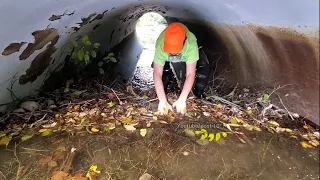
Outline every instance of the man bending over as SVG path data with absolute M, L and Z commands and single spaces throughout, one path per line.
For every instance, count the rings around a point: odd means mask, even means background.
M 157 96 L 159 100 L 158 109 L 161 115 L 166 110 L 171 110 L 171 112 L 175 107 L 178 113 L 184 114 L 186 110 L 186 104 L 187 98 L 191 90 L 193 89 L 193 93 L 199 98 L 201 98 L 208 81 L 208 76 L 210 69 L 208 60 L 203 51 L 199 51 L 197 39 L 193 33 L 184 25 L 180 23 L 172 23 L 161 33 L 156 42 L 156 50 L 153 62 L 153 70 L 154 68 L 153 77 Z M 172 106 L 168 103 L 166 95 L 169 85 L 173 83 L 173 75 L 181 91 L 178 99 L 174 102 Z

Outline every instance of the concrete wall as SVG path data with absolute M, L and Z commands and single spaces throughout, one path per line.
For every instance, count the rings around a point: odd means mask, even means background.
M 205 1 L 193 0 L 92 0 L 88 1 L 68 0 L 50 0 L 44 1 L 30 0 L 26 1 L 18 0 L 7 0 L 0 3 L 0 21 L 1 25 L 0 38 L 0 86 L 0 104 L 5 104 L 11 102 L 17 97 L 21 98 L 28 95 L 35 94 L 46 78 L 63 63 L 66 42 L 88 34 L 91 40 L 101 43 L 101 50 L 107 51 L 134 32 L 136 22 L 145 12 L 157 12 L 165 17 L 169 21 L 180 21 L 190 25 L 190 29 L 197 35 L 199 42 L 205 45 L 208 50 L 224 52 L 223 61 L 219 67 L 230 66 L 234 69 L 230 74 L 230 81 L 246 84 L 265 84 L 269 86 L 276 84 L 293 84 L 290 89 L 284 90 L 283 93 L 294 92 L 284 101 L 289 102 L 289 107 L 315 121 L 319 124 L 319 0 L 273 0 L 263 1 L 245 0 L 241 1 L 231 0 L 209 0 Z M 124 72 L 133 69 L 138 56 L 141 51 L 141 45 L 133 35 L 130 40 L 124 41 L 122 56 L 124 60 L 119 64 L 128 68 Z M 0 109 L 4 110 L 7 106 L 1 106 Z M 299 107 L 295 104 L 299 102 Z

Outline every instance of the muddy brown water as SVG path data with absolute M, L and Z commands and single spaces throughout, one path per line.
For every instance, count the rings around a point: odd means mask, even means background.
M 276 180 L 313 179 L 319 179 L 319 153 L 318 149 L 303 149 L 297 141 L 263 132 L 254 132 L 246 133 L 252 144 L 246 143 L 242 143 L 235 135 L 231 135 L 216 142 L 212 142 L 206 146 L 200 146 L 181 134 L 172 132 L 165 129 L 149 129 L 146 137 L 140 136 L 139 131 L 132 132 L 124 132 L 118 130 L 107 135 L 90 135 L 86 132 L 77 135 L 65 134 L 53 134 L 47 137 L 42 137 L 38 136 L 17 145 L 15 158 L 14 143 L 11 143 L 7 149 L 0 147 L 0 179 L 16 179 L 18 164 L 17 157 L 24 170 L 20 179 L 50 179 L 51 173 L 59 168 L 66 158 L 67 153 L 72 147 L 76 148 L 76 154 L 72 164 L 72 168 L 71 173 L 85 173 L 91 165 L 98 165 L 98 169 L 102 171 L 98 179 L 107 179 L 132 180 L 137 179 L 146 172 L 152 175 L 154 179 L 179 180 L 189 180 L 236 179 L 258 179 L 265 180 L 272 179 Z M 61 155 L 61 159 L 57 161 L 57 167 L 51 168 L 39 165 L 39 160 L 52 155 L 57 149 L 66 151 Z

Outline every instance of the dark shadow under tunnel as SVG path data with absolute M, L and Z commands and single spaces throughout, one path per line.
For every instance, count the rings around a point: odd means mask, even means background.
M 87 33 L 92 41 L 101 43 L 100 49 L 105 50 L 111 49 L 116 52 L 119 59 L 116 70 L 119 73 L 127 80 L 133 75 L 137 62 L 142 51 L 142 44 L 140 43 L 135 31 L 135 27 L 138 19 L 144 14 L 148 12 L 155 12 L 165 17 L 168 23 L 175 22 L 179 22 L 183 23 L 196 35 L 199 44 L 205 51 L 210 61 L 212 79 L 210 81 L 212 86 L 219 86 L 222 84 L 227 87 L 234 87 L 237 83 L 241 86 L 252 86 L 257 90 L 265 88 L 274 89 L 282 87 L 276 91 L 281 100 L 277 96 L 273 96 L 273 100 L 281 107 L 283 103 L 291 111 L 299 113 L 302 116 L 319 124 L 319 39 L 308 36 L 297 31 L 291 28 L 264 26 L 245 23 L 231 24 L 221 23 L 219 17 L 208 15 L 199 8 L 194 7 L 198 4 L 168 1 L 148 3 L 137 2 L 125 4 L 102 12 L 93 14 L 87 18 L 82 18 L 82 25 L 80 22 L 80 27 L 72 28 L 76 31 L 72 35 L 74 39 Z M 236 14 L 229 9 L 225 14 L 229 13 L 228 17 L 232 17 Z M 49 65 L 42 65 L 36 64 L 35 66 L 46 69 Z M 222 91 L 226 89 L 221 86 Z M 52 55 L 55 51 L 50 51 Z M 34 74 L 30 71 L 29 75 Z M 31 67 L 28 69 L 35 69 Z

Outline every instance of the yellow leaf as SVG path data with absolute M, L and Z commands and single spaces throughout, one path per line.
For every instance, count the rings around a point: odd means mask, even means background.
M 100 129 L 98 129 L 94 127 L 93 128 L 92 126 L 91 131 L 95 133 L 100 131 L 98 130 Z
M 232 119 L 231 122 L 231 124 L 238 124 L 238 121 L 236 119 Z
M 89 178 L 89 180 L 93 180 L 92 176 L 91 175 L 92 171 L 94 173 L 100 174 L 101 172 L 97 170 L 97 166 L 91 165 L 90 169 L 89 170 L 86 174 L 86 178 Z
M 267 129 L 270 133 L 274 134 L 276 132 L 275 128 L 271 127 L 267 127 Z
M 0 146 L 5 145 L 7 147 L 10 142 L 12 139 L 12 137 L 10 136 L 5 136 L 1 138 L 0 141 Z
M 240 121 L 240 123 L 244 124 L 248 124 L 242 119 L 238 120 Z
M 188 128 L 184 130 L 186 136 L 191 137 L 195 137 L 195 134 L 192 129 L 188 129 Z
M 312 148 L 312 147 L 308 142 L 304 141 L 302 142 L 301 143 L 302 147 L 307 148 Z
M 221 136 L 221 134 L 220 133 L 216 133 L 215 138 L 216 136 L 215 140 L 217 141 L 220 140 Z
M 114 102 L 109 102 L 108 104 L 108 108 L 109 106 L 110 108 L 115 106 L 117 104 Z
M 206 129 L 202 129 L 201 130 L 203 133 L 207 133 L 207 130 Z
M 2 131 L 0 131 L 0 138 L 6 136 L 6 133 Z
M 60 117 L 60 114 L 55 114 L 55 117 L 58 118 Z
M 315 144 L 320 145 L 319 141 L 315 140 L 312 140 Z
M 246 111 L 250 116 L 252 114 L 252 110 L 251 107 L 248 107 Z
M 216 107 L 219 109 L 223 108 L 223 105 L 222 104 L 218 104 Z
M 222 135 L 223 137 L 227 137 L 227 133 L 223 132 Z
M 210 133 L 208 137 L 209 137 L 209 142 L 212 142 L 214 139 L 214 134 L 212 133 Z
M 202 140 L 206 139 L 208 136 L 208 134 L 207 133 L 203 133 L 200 138 Z
M 261 131 L 261 129 L 259 127 L 255 126 L 253 126 L 253 130 L 257 131 Z
M 52 130 L 50 129 L 45 130 L 47 131 L 42 132 L 41 136 L 47 136 L 51 134 L 52 132 Z
M 147 129 L 140 129 L 140 132 L 141 136 L 145 137 L 147 133 Z
M 129 131 L 133 131 L 137 129 L 132 125 L 124 125 L 125 129 Z
M 34 136 L 32 135 L 23 135 L 25 136 L 21 137 L 21 140 L 24 141 L 28 140 Z
M 167 115 L 168 113 L 168 109 L 166 108 L 164 108 L 164 115 Z
M 225 124 L 224 122 L 224 126 L 230 130 L 231 132 L 232 130 L 229 124 Z
M 72 108 L 76 111 L 78 111 L 80 108 L 80 106 L 78 105 L 76 105 Z
M 133 107 L 129 107 L 128 109 L 129 111 L 133 111 L 134 108 Z
M 285 131 L 289 133 L 292 133 L 292 130 L 288 128 L 286 128 Z
M 80 124 L 82 124 L 86 121 L 86 117 L 82 117 L 81 120 Z
M 290 137 L 295 139 L 299 139 L 297 138 L 299 137 L 292 135 Z
M 149 98 L 146 94 L 145 96 L 144 94 L 143 99 L 147 100 Z
M 279 125 L 277 122 L 273 121 L 268 121 L 269 124 L 274 126 L 278 127 Z
M 52 160 L 48 162 L 48 167 L 52 167 L 51 168 L 58 166 L 57 162 Z
M 246 124 L 244 127 L 248 130 L 251 131 L 253 130 L 253 126 L 251 125 Z
M 195 134 L 198 135 L 202 134 L 204 132 L 200 131 L 195 131 Z
M 316 147 L 319 146 L 319 141 L 315 140 L 311 140 L 310 142 L 309 140 L 309 143 Z
M 41 129 L 40 128 L 39 133 L 42 133 L 48 130 L 46 129 Z
M 121 120 L 121 122 L 126 123 L 131 123 L 132 122 L 132 118 L 130 117 L 122 117 Z
M 103 117 L 107 117 L 108 116 L 104 113 L 101 113 L 102 118 Z
M 304 129 L 308 129 L 310 128 L 306 125 L 304 125 L 303 127 Z
M 102 172 L 99 170 L 97 170 L 97 165 L 91 165 L 90 169 L 92 172 L 100 174 Z

